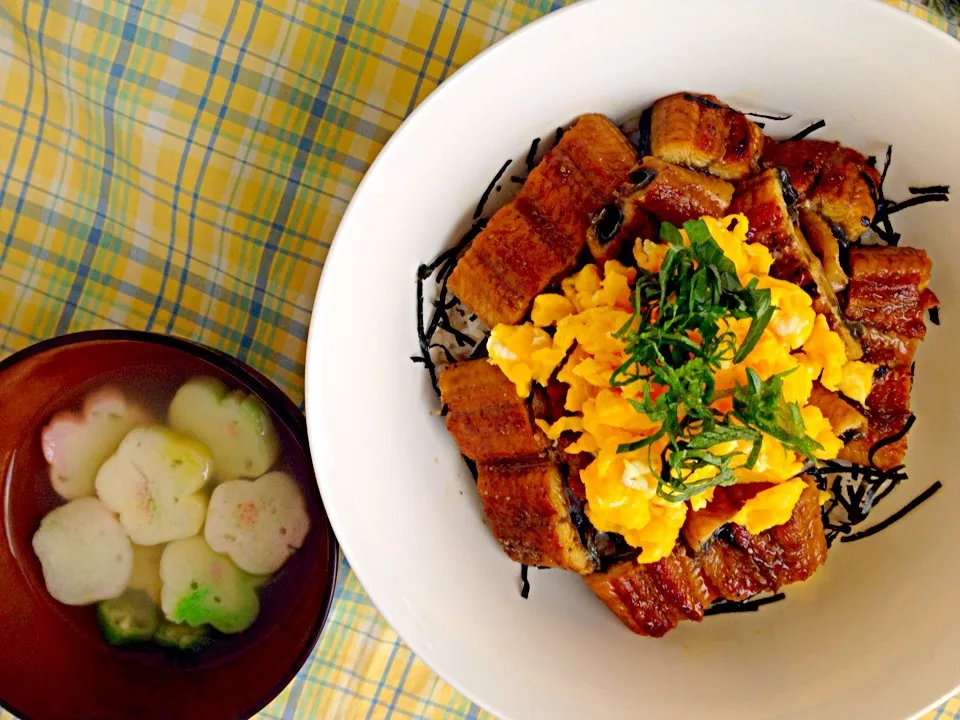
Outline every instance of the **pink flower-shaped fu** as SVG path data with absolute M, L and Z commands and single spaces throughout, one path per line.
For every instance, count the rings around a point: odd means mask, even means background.
M 57 414 L 42 431 L 41 442 L 43 453 L 49 465 L 52 486 L 59 495 L 68 500 L 95 495 L 94 485 L 97 472 L 106 459 L 113 453 L 130 430 L 151 424 L 151 418 L 143 409 L 128 402 L 122 393 L 115 388 L 105 387 L 89 395 L 86 399 L 81 413 L 65 412 Z
M 303 498 L 295 481 L 284 472 L 271 472 L 254 481 L 236 480 L 220 484 L 214 491 L 211 497 L 204 532 L 207 543 L 213 550 L 227 554 L 240 569 L 252 574 L 269 574 L 279 569 L 303 542 L 309 528 L 309 519 Z

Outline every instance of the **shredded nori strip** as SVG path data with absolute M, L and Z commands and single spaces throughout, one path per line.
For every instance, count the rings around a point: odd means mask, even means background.
M 652 105 L 642 111 L 639 116 L 633 116 L 618 127 L 621 131 L 636 150 L 641 159 L 652 154 L 651 145 Z
M 887 217 L 908 208 L 932 202 L 949 202 L 949 195 L 940 193 L 942 194 L 929 194 L 917 195 L 901 202 L 892 203 L 888 203 L 883 212 Z
M 487 357 L 487 347 L 488 337 L 486 336 L 474 347 L 469 356 L 469 360 L 474 360 Z
M 929 309 L 929 314 L 930 322 L 937 326 L 941 325 L 939 311 L 939 307 L 935 306 Z
M 599 566 L 600 558 L 596 550 L 595 543 L 596 530 L 586 515 L 584 505 L 576 495 L 568 483 L 567 473 L 564 473 L 563 484 L 564 495 L 567 501 L 569 518 L 577 531 L 581 543 L 588 553 L 592 556 L 592 560 Z
M 709 616 L 734 613 L 749 612 L 756 612 L 760 607 L 784 600 L 787 596 L 783 593 L 778 593 L 771 596 L 757 599 L 737 602 L 722 600 L 715 603 L 704 611 L 704 616 Z
M 792 114 L 780 115 L 775 115 L 753 112 L 745 112 L 744 115 L 752 117 L 765 119 L 777 121 L 783 121 L 791 118 L 794 116 Z M 761 123 L 756 123 L 759 125 Z
M 793 136 L 787 139 L 786 142 L 803 140 L 811 134 L 827 126 L 825 120 L 821 119 L 810 125 Z
M 558 127 L 556 130 L 554 143 L 552 147 L 556 147 L 560 142 L 566 130 L 566 129 L 562 127 Z
M 950 190 L 950 186 L 946 185 L 937 185 L 933 186 L 929 186 L 923 187 L 911 186 L 908 188 L 909 192 L 915 195 L 932 194 L 949 194 Z
M 879 184 L 874 186 L 871 178 L 865 172 L 862 176 L 867 179 L 876 208 L 874 220 L 871 226 L 874 231 L 883 242 L 891 246 L 897 246 L 902 235 L 894 231 L 889 216 L 885 211 L 889 203 L 885 196 L 884 188 L 887 176 L 892 160 L 892 145 L 887 146 L 884 163 L 881 173 Z
M 854 534 L 848 535 L 841 538 L 841 542 L 854 542 L 876 534 L 898 521 L 928 500 L 943 487 L 942 482 L 938 480 L 923 492 L 898 511 L 883 521 L 870 528 Z
M 530 584 L 528 578 L 528 566 L 524 564 L 521 564 L 521 574 L 520 572 L 521 583 L 520 596 L 524 599 L 528 599 L 530 591 Z
M 488 186 L 481 197 L 477 205 L 472 219 L 476 220 L 480 218 L 484 211 L 484 208 L 490 196 L 499 180 L 513 160 L 507 160 L 502 166 Z
M 463 454 L 462 457 L 470 473 L 475 481 L 478 479 L 478 469 L 476 464 L 473 460 Z
M 847 465 L 832 460 L 822 461 L 819 467 L 812 467 L 806 471 L 815 478 L 820 489 L 831 492 L 832 496 L 821 510 L 828 547 L 838 538 L 852 531 L 853 527 L 865 521 L 872 510 L 907 478 L 902 465 L 886 470 L 862 465 Z
M 870 465 L 875 465 L 875 454 L 882 448 L 893 444 L 904 438 L 912 427 L 917 417 L 911 413 L 903 428 L 898 432 L 892 435 L 877 441 L 870 449 L 868 455 L 868 461 Z
M 724 110 L 731 109 L 725 106 L 700 96 L 689 93 L 684 93 L 683 97 L 685 100 L 695 102 L 705 107 L 712 109 Z
M 529 173 L 534 167 L 536 154 L 540 141 L 539 136 L 532 141 L 528 152 L 525 158 L 525 165 Z
M 432 339 L 439 329 L 445 330 L 453 336 L 459 346 L 474 344 L 473 340 L 453 327 L 449 317 L 449 311 L 455 307 L 457 302 L 447 288 L 447 283 L 460 255 L 474 238 L 479 234 L 486 225 L 488 219 L 482 218 L 477 220 L 458 242 L 452 247 L 443 252 L 431 263 L 420 265 L 417 272 L 417 332 L 421 355 L 411 357 L 412 362 L 424 364 L 430 376 L 431 384 L 439 397 L 439 390 L 437 369 L 430 352 L 431 348 L 439 346 Z M 431 303 L 432 313 L 429 324 L 427 324 L 424 303 L 424 281 L 436 274 L 438 285 L 438 298 Z M 446 347 L 441 346 L 449 361 L 452 355 Z

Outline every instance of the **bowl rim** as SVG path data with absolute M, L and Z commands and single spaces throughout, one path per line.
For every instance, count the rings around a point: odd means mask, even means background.
M 286 424 L 305 453 L 311 472 L 314 466 L 310 451 L 305 414 L 274 382 L 252 367 L 224 352 L 193 340 L 154 332 L 124 329 L 101 329 L 68 333 L 34 343 L 0 360 L 0 374 L 28 359 L 58 348 L 86 343 L 120 342 L 139 342 L 168 347 L 185 352 L 207 362 L 220 366 L 227 365 L 226 370 L 269 404 L 271 410 Z M 321 512 L 327 523 L 327 551 L 329 587 L 323 609 L 310 629 L 303 649 L 294 662 L 263 698 L 237 717 L 244 719 L 253 717 L 273 701 L 296 677 L 313 654 L 334 604 L 340 574 L 339 545 L 314 477 L 313 486 L 317 492 Z M 30 720 L 34 717 L 14 707 L 0 697 L 0 708 L 23 720 Z

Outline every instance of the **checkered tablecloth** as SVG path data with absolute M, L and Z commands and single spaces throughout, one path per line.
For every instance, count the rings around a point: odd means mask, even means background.
M 57 334 L 89 328 L 122 327 L 153 330 L 193 338 L 237 356 L 269 375 L 297 401 L 302 400 L 306 334 L 313 298 L 333 233 L 364 171 L 402 120 L 442 81 L 483 48 L 565 2 L 529 0 L 0 0 L 0 357 Z M 488 717 L 485 713 L 433 674 L 383 621 L 344 562 L 334 608 L 319 644 L 292 684 L 262 713 L 265 718 Z M 958 27 L 917 4 L 887 0 L 957 35 Z M 954 699 L 930 717 L 960 718 L 960 701 Z

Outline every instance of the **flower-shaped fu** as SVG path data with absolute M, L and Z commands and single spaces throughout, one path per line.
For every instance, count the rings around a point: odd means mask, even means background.
M 206 508 L 206 499 L 200 491 L 212 474 L 212 458 L 206 448 L 195 440 L 158 426 L 131 431 L 114 454 L 103 464 L 96 478 L 97 493 L 106 506 L 119 514 L 121 523 L 132 541 L 139 545 L 154 545 L 194 535 L 202 529 Z
M 54 510 L 44 517 L 32 540 L 34 550 L 41 563 L 44 580 L 49 593 L 58 601 L 68 605 L 83 605 L 115 597 L 124 590 L 130 577 L 133 561 L 131 543 L 113 514 L 97 498 L 82 498 L 70 502 Z
M 309 528 L 309 520 L 304 501 L 295 481 L 283 472 L 271 472 L 255 481 L 237 480 L 223 483 L 214 490 L 211 499 L 204 532 L 208 544 L 214 551 L 227 553 L 240 569 L 253 574 L 268 574 L 277 571 L 302 544 Z
M 171 542 L 165 549 L 159 566 L 162 583 L 162 609 L 168 620 L 196 627 L 207 624 L 224 633 L 236 633 L 247 629 L 254 621 L 259 611 L 259 601 L 254 587 L 264 579 L 252 576 L 238 569 L 226 556 L 215 553 L 200 536 Z
M 258 400 L 238 390 L 231 392 L 218 380 L 211 378 L 199 378 L 188 382 L 177 391 L 169 410 L 169 424 L 175 430 L 199 440 L 209 448 L 215 461 L 215 476 L 218 481 L 258 477 L 269 470 L 279 456 L 279 442 L 268 412 Z
M 121 392 L 113 388 L 104 388 L 88 396 L 81 413 L 67 412 L 57 414 L 43 430 L 41 440 L 44 455 L 50 466 L 50 477 L 54 490 L 65 499 L 69 500 L 93 495 L 95 479 L 100 466 L 117 448 L 124 436 L 133 428 L 150 424 L 150 418 L 144 410 L 128 403 Z

